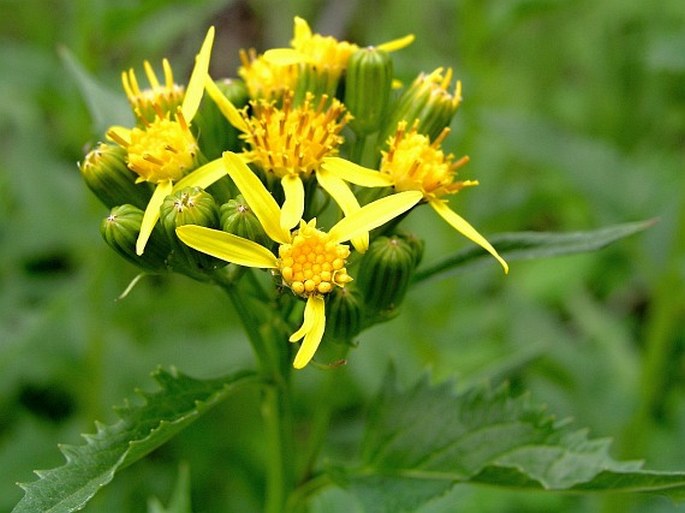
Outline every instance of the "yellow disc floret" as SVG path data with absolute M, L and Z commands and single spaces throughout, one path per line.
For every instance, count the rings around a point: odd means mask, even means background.
M 146 181 L 154 183 L 170 180 L 175 181 L 180 179 L 196 167 L 199 148 L 180 110 L 176 113 L 176 120 L 159 116 L 142 128 L 133 128 L 130 132 L 130 141 L 125 143 L 128 153 L 128 167 L 139 175 L 139 181 Z
M 269 100 L 281 98 L 288 90 L 294 89 L 297 79 L 298 69 L 298 65 L 283 65 L 275 64 L 267 60 L 262 56 L 257 54 L 253 48 L 248 51 L 240 50 L 240 58 L 242 65 L 238 70 L 239 76 L 244 80 L 251 98 L 261 98 Z
M 294 293 L 303 297 L 326 294 L 332 291 L 335 286 L 343 287 L 352 280 L 345 267 L 350 251 L 347 245 L 335 243 L 328 234 L 317 229 L 315 219 L 308 223 L 301 221 L 299 229 L 293 235 L 292 243 L 282 244 L 279 248 L 279 269 L 284 284 L 290 288 Z
M 447 194 L 456 193 L 464 187 L 478 185 L 478 181 L 455 181 L 456 170 L 468 162 L 468 157 L 463 157 L 455 162 L 453 154 L 445 154 L 439 146 L 449 132 L 449 128 L 445 128 L 440 135 L 431 143 L 428 137 L 417 132 L 417 123 L 408 131 L 406 122 L 402 121 L 398 125 L 396 133 L 388 140 L 389 150 L 382 152 L 382 159 L 380 171 L 392 177 L 394 186 L 397 191 L 417 190 L 422 192 L 426 201 L 430 201 Z
M 338 78 L 346 67 L 350 56 L 359 48 L 356 44 L 350 43 L 346 41 L 339 41 L 335 38 L 331 36 L 324 36 L 320 34 L 312 32 L 309 26 L 304 19 L 295 17 L 295 32 L 294 37 L 291 42 L 292 47 L 303 55 L 305 62 L 318 68 L 326 71 Z
M 161 108 L 163 112 L 173 112 L 182 103 L 186 88 L 175 83 L 172 70 L 168 60 L 163 59 L 164 82 L 161 84 L 148 60 L 144 62 L 144 68 L 150 87 L 141 89 L 134 70 L 132 69 L 122 72 L 122 83 L 128 99 L 137 117 L 141 120 L 151 121 L 156 117 L 156 108 Z
M 249 145 L 248 158 L 257 165 L 281 178 L 287 175 L 299 175 L 304 178 L 310 175 L 319 168 L 324 157 L 336 155 L 343 138 L 340 133 L 349 118 L 342 103 L 335 99 L 331 101 L 325 96 L 315 103 L 313 95 L 308 94 L 302 104 L 296 107 L 292 105 L 293 97 L 291 93 L 284 95 L 282 108 L 277 108 L 274 101 L 258 100 L 251 102 L 253 112 L 251 118 L 244 114 L 247 130 L 243 137 Z

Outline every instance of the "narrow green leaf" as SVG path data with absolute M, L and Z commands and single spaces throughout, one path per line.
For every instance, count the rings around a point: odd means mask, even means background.
M 77 84 L 90 112 L 95 133 L 104 134 L 110 126 L 119 125 L 130 127 L 135 123 L 132 111 L 123 93 L 116 93 L 101 84 L 88 73 L 69 50 L 65 47 L 59 47 L 59 54 L 65 66 Z
M 481 386 L 457 394 L 450 383 L 432 385 L 425 379 L 409 390 L 398 390 L 394 377 L 390 375 L 372 410 L 366 432 L 359 466 L 333 470 L 332 478 L 355 495 L 367 511 L 376 513 L 412 511 L 444 493 L 457 483 L 477 483 L 521 489 L 628 492 L 658 492 L 676 498 L 685 492 L 685 472 L 659 472 L 642 470 L 640 461 L 618 462 L 609 456 L 609 440 L 590 440 L 585 430 L 574 430 L 569 423 L 557 421 L 541 407 L 531 404 L 527 396 L 513 397 L 505 386 L 494 391 Z
M 546 258 L 595 251 L 603 248 L 612 243 L 644 230 L 654 225 L 656 220 L 642 221 L 615 225 L 594 230 L 563 233 L 547 232 L 522 232 L 504 233 L 488 237 L 490 242 L 507 262 Z M 479 247 L 469 247 L 419 270 L 414 277 L 414 282 L 419 282 L 431 278 L 455 273 L 464 270 L 468 266 L 482 263 L 491 259 L 487 252 Z
M 59 446 L 67 461 L 64 465 L 47 471 L 35 471 L 40 479 L 32 483 L 19 485 L 27 492 L 11 513 L 67 513 L 81 509 L 100 489 L 111 481 L 115 473 L 145 456 L 177 434 L 207 411 L 222 401 L 236 388 L 256 381 L 256 376 L 250 372 L 239 372 L 223 378 L 208 380 L 198 380 L 173 370 L 169 372 L 160 369 L 152 375 L 161 389 L 152 393 L 138 391 L 139 395 L 144 399 L 144 404 L 137 406 L 127 404 L 116 410 L 120 420 L 109 427 L 96 422 L 96 434 L 83 435 L 87 443 L 80 446 Z

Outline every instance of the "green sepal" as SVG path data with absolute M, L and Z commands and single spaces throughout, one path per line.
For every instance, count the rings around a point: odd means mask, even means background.
M 226 264 L 222 261 L 190 248 L 178 239 L 176 232 L 177 227 L 190 224 L 213 228 L 219 228 L 219 210 L 213 196 L 199 187 L 186 187 L 166 197 L 160 209 L 160 223 L 172 248 L 172 252 L 169 258 L 169 266 L 174 270 L 196 278 L 202 278 L 203 272 L 214 270 Z
M 397 235 L 379 237 L 372 242 L 368 250 L 360 262 L 356 282 L 363 294 L 365 304 L 369 310 L 385 316 L 398 308 L 403 300 L 416 268 L 417 258 L 414 247 L 404 237 Z
M 124 258 L 135 265 L 149 271 L 159 272 L 167 270 L 166 261 L 170 251 L 170 247 L 158 224 L 155 228 L 146 247 L 144 254 L 139 256 L 136 253 L 136 242 L 140 229 L 144 211 L 133 205 L 125 204 L 113 208 L 108 216 L 101 221 L 100 231 L 103 238 L 108 245 Z
M 229 233 L 251 240 L 269 248 L 273 245 L 273 241 L 267 235 L 258 219 L 241 194 L 235 198 L 220 206 L 220 225 L 223 230 Z
M 378 130 L 386 112 L 390 97 L 393 78 L 393 64 L 390 55 L 386 52 L 374 47 L 367 47 L 358 50 L 350 56 L 348 63 L 345 84 L 344 103 L 353 117 L 349 124 L 352 129 L 359 135 L 367 135 Z
M 136 183 L 137 175 L 126 166 L 126 150 L 120 146 L 104 143 L 99 143 L 96 148 L 90 151 L 79 165 L 80 172 L 86 184 L 104 205 L 110 209 L 118 205 L 131 204 L 144 210 L 152 194 L 150 184 L 146 182 Z
M 326 336 L 331 338 L 334 342 L 351 343 L 353 338 L 362 331 L 364 316 L 364 302 L 354 283 L 346 285 L 344 288 L 337 287 L 327 296 L 326 305 Z

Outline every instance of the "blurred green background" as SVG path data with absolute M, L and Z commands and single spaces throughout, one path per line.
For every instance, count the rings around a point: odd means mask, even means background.
M 454 198 L 452 205 L 485 234 L 523 230 L 579 230 L 656 217 L 660 220 L 652 229 L 595 254 L 514 264 L 506 279 L 495 262 L 411 290 L 399 318 L 362 334 L 335 402 L 339 407 L 332 434 L 333 446 L 345 447 L 359 430 L 365 401 L 375 392 L 389 360 L 394 361 L 404 382 L 411 383 L 428 367 L 436 378 L 456 377 L 458 384 L 507 381 L 549 405 L 549 410 L 590 428 L 593 437 L 613 437 L 615 458 L 644 458 L 651 469 L 685 469 L 685 360 L 684 356 L 685 194 L 685 6 L 681 0 L 662 0 L 658 6 L 639 0 L 433 0 L 420 3 L 408 0 L 286 1 L 0 0 L 0 471 L 0 511 L 9 511 L 23 494 L 14 482 L 34 480 L 31 470 L 61 465 L 57 443 L 80 443 L 79 432 L 93 432 L 93 421 L 114 422 L 111 405 L 120 404 L 137 386 L 154 387 L 148 375 L 158 365 L 175 365 L 194 376 L 215 376 L 252 363 L 252 356 L 231 306 L 221 292 L 179 276 L 145 278 L 125 300 L 114 301 L 138 272 L 106 247 L 97 230 L 106 212 L 81 182 L 76 164 L 90 145 L 102 137 L 59 53 L 65 47 L 105 86 L 120 92 L 119 72 L 167 56 L 183 83 L 208 24 L 219 29 L 212 62 L 212 76 L 235 76 L 238 48 L 287 46 L 295 13 L 306 18 L 315 30 L 365 45 L 415 33 L 416 43 L 394 55 L 397 73 L 408 83 L 418 72 L 449 65 L 464 84 L 464 101 L 445 146 L 472 159 L 461 175 L 482 184 Z M 168 498 L 181 460 L 190 463 L 195 511 L 255 512 L 261 500 L 262 447 L 253 393 L 237 395 L 142 462 L 124 471 L 84 511 L 144 512 L 149 495 Z M 447 498 L 423 508 L 422 512 L 603 511 L 667 512 L 678 509 L 664 498 L 592 497 L 517 493 L 459 485 Z M 408 223 L 427 241 L 427 263 L 468 244 L 426 210 Z M 308 370 L 296 376 L 300 405 L 314 400 L 318 373 Z

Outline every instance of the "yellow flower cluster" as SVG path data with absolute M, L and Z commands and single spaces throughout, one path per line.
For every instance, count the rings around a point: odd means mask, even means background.
M 455 229 L 492 254 L 507 272 L 507 264 L 483 236 L 448 206 L 446 198 L 477 181 L 457 179 L 457 171 L 468 162 L 468 156 L 457 159 L 441 147 L 449 133 L 449 124 L 461 101 L 461 82 L 451 91 L 452 69 L 423 73 L 399 94 L 390 94 L 395 82 L 390 54 L 414 41 L 411 35 L 378 45 L 365 47 L 313 32 L 305 20 L 297 17 L 290 48 L 273 48 L 260 55 L 253 49 L 240 51 L 239 79 L 215 82 L 208 74 L 215 29 L 209 29 L 186 87 L 175 83 L 169 61 L 163 60 L 164 79 L 162 84 L 148 62 L 143 63 L 150 88 L 141 88 L 133 70 L 122 73 L 122 84 L 136 118 L 135 127 L 112 126 L 106 134 L 123 159 L 120 166 L 110 165 L 112 159 L 89 159 L 84 177 L 107 204 L 127 204 L 133 187 L 154 187 L 135 238 L 135 252 L 141 259 L 148 243 L 160 254 L 156 227 L 165 199 L 190 187 L 204 189 L 202 207 L 193 212 L 191 225 L 166 209 L 162 225 L 169 254 L 163 265 L 191 276 L 212 278 L 215 269 L 201 266 L 177 245 L 238 266 L 268 269 L 277 276 L 275 295 L 285 286 L 295 300 L 305 300 L 302 325 L 289 336 L 290 342 L 302 342 L 293 363 L 299 369 L 310 363 L 326 332 L 326 304 L 336 291 L 353 285 L 355 266 L 375 266 L 383 278 L 409 285 L 409 276 L 392 274 L 413 272 L 420 258 L 414 238 L 392 237 L 402 250 L 365 252 L 377 237 L 392 234 L 396 224 L 418 204 L 428 204 Z M 356 294 L 336 295 L 335 310 L 359 321 L 357 331 L 375 322 L 378 313 L 363 303 L 364 290 L 359 301 Z M 374 294 L 373 308 L 396 308 L 407 290 L 395 285 L 384 294 Z M 259 228 L 235 232 L 235 209 L 221 207 L 229 201 L 234 205 L 237 193 L 248 208 L 240 212 L 247 224 L 252 218 Z M 232 211 L 233 222 L 218 223 L 216 212 Z M 378 255 L 390 255 L 407 261 L 377 262 Z M 110 166 L 98 175 L 92 169 L 101 160 Z M 116 249 L 132 254 L 124 245 L 129 238 L 121 237 Z M 222 147 L 209 151 L 210 134 Z M 245 234 L 264 233 L 259 243 Z M 336 333 L 355 336 L 354 330 L 336 329 Z M 230 88 L 238 86 L 248 94 L 233 94 Z M 115 168 L 117 177 L 101 178 Z M 223 156 L 208 162 L 204 154 Z M 122 176 L 126 167 L 134 176 Z

